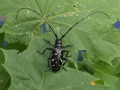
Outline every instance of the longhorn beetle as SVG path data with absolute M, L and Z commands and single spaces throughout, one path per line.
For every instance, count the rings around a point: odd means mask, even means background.
M 48 25 L 52 31 L 56 39 L 55 42 L 55 44 L 53 44 L 48 40 L 44 39 L 44 41 L 51 45 L 53 48 L 45 48 L 43 52 L 41 52 L 38 50 L 36 51 L 40 54 L 44 54 L 46 50 L 48 50 L 52 51 L 52 54 L 50 58 L 48 58 L 48 67 L 47 71 L 50 67 L 54 73 L 55 72 L 56 72 L 60 70 L 61 66 L 66 70 L 64 67 L 64 66 L 68 60 L 67 57 L 69 57 L 71 56 L 68 56 L 69 52 L 70 51 L 65 50 L 66 47 L 70 47 L 73 45 L 69 45 L 63 46 L 62 44 L 62 40 L 68 33 L 69 31 L 70 33 L 70 29 L 71 31 L 73 27 L 74 27 L 82 21 L 92 15 L 96 13 L 101 13 L 105 15 L 110 19 L 110 18 L 106 13 L 99 11 L 94 12 L 88 15 L 77 22 L 69 28 L 66 32 L 67 33 L 64 33 L 59 39 L 56 33 L 54 31 L 51 26 L 41 14 L 32 9 L 28 8 L 21 8 L 21 9 L 17 11 L 16 18 L 17 19 L 18 14 L 21 10 L 25 9 L 30 10 L 34 12 L 40 16 L 44 21 L 44 22 L 48 24 Z M 66 53 L 66 59 L 65 57 L 64 59 L 63 54 Z M 63 60 L 65 60 L 65 61 L 63 64 Z M 51 63 L 49 63 L 50 60 Z

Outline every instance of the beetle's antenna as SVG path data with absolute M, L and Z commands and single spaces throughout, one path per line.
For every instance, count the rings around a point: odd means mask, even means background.
M 80 20 L 67 30 L 67 32 L 63 35 L 62 36 L 60 39 L 64 38 L 69 31 L 73 29 L 71 28 L 73 28 L 82 21 L 89 17 L 90 16 L 96 13 L 102 13 L 108 17 L 110 19 L 109 15 L 106 14 L 106 13 L 99 11 L 95 11 L 97 12 L 94 12 L 88 15 Z
M 34 12 L 40 16 L 42 17 L 42 18 L 45 22 L 45 24 L 46 22 L 52 31 L 56 38 L 58 38 L 57 34 L 56 34 L 52 28 L 46 20 L 46 19 L 43 18 L 41 14 L 34 10 L 29 8 L 22 8 L 18 10 L 16 16 L 16 20 L 18 20 L 17 17 L 18 19 L 18 15 L 21 10 L 26 9 L 30 10 Z

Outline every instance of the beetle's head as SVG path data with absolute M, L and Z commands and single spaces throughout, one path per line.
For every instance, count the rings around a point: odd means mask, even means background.
M 62 40 L 60 39 L 56 39 L 55 44 L 56 47 L 61 47 L 62 45 Z

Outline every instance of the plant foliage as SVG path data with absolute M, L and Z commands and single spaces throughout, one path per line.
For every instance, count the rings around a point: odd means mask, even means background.
M 0 85 L 0 89 L 4 90 L 9 87 L 9 90 L 94 90 L 119 90 L 120 74 L 120 69 L 119 71 L 120 63 L 119 59 L 120 55 L 120 32 L 112 26 L 114 22 L 116 22 L 119 17 L 119 8 L 120 0 L 116 1 L 102 0 L 101 1 L 95 0 L 68 0 L 70 1 L 64 0 L 59 1 L 57 0 L 0 0 L 1 3 L 0 8 L 0 15 L 4 15 L 8 18 L 5 23 L 0 30 L 1 35 L 3 35 L 0 41 L 0 56 L 1 68 L 6 68 L 0 70 Z M 102 11 L 106 13 L 110 16 L 110 19 L 103 14 L 97 13 L 91 16 L 85 20 L 81 22 L 70 31 L 63 40 L 63 45 L 72 44 L 72 48 L 67 48 L 70 50 L 70 54 L 73 56 L 69 58 L 68 66 L 66 64 L 67 72 L 62 69 L 58 72 L 54 73 L 50 71 L 44 72 L 47 67 L 47 58 L 52 54 L 49 52 L 47 52 L 43 55 L 39 55 L 36 51 L 38 50 L 43 51 L 47 47 L 51 47 L 43 41 L 44 38 L 49 40 L 54 44 L 55 38 L 53 34 L 48 26 L 40 16 L 33 12 L 29 10 L 25 9 L 20 11 L 18 15 L 18 19 L 16 21 L 16 17 L 17 11 L 21 8 L 29 8 L 34 10 L 41 14 L 45 19 L 47 16 L 47 21 L 52 27 L 59 37 L 65 33 L 69 28 L 79 20 L 91 13 L 95 11 Z M 79 50 L 86 50 L 86 52 L 82 54 L 83 56 L 83 61 L 77 62 L 78 54 Z M 5 41 L 8 41 L 8 46 L 4 47 L 2 43 Z M 2 70 L 6 72 L 6 77 L 4 77 Z M 44 33 L 43 26 L 47 30 L 45 34 Z M 7 77 L 11 77 L 11 81 L 10 79 L 6 81 Z M 2 80 L 7 82 L 1 83 Z

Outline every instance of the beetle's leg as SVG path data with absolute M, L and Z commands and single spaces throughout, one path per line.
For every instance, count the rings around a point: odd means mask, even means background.
M 68 59 L 67 58 L 63 58 L 61 59 L 66 61 L 63 63 L 63 67 L 68 61 Z
M 62 68 L 66 71 L 68 70 L 64 67 Z
M 53 46 L 54 46 L 51 42 L 45 39 L 43 39 L 43 40 Z
M 60 58 L 63 60 L 64 60 L 66 61 L 62 64 L 63 66 L 63 68 L 66 72 L 67 70 L 64 66 L 68 61 L 68 59 L 64 58 Z
M 68 56 L 69 52 L 70 51 L 64 50 L 62 51 L 65 52 L 66 52 L 66 57 L 72 57 L 70 56 L 72 55 Z
M 72 47 L 72 45 L 65 45 L 67 46 L 63 46 L 63 48 L 70 47 Z
M 46 50 L 54 50 L 51 48 L 47 48 L 41 53 L 38 49 L 37 51 L 38 53 L 43 54 L 44 54 Z

